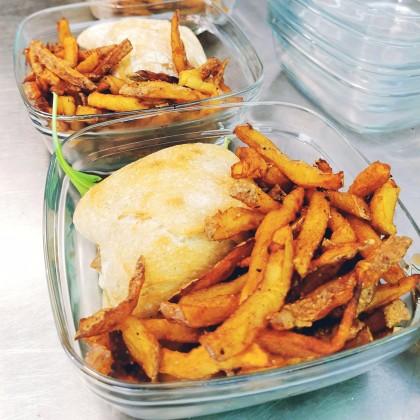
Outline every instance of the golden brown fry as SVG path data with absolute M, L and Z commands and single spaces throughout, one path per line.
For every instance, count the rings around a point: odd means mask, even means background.
M 81 73 L 76 70 L 71 68 L 67 63 L 67 62 L 54 56 L 48 49 L 44 47 L 41 41 L 31 41 L 31 48 L 38 57 L 41 64 L 42 64 L 62 79 L 67 81 L 72 84 L 89 91 L 95 91 L 97 86 Z
M 357 294 L 353 297 L 348 304 L 338 327 L 331 341 L 327 342 L 311 336 L 307 336 L 289 331 L 285 331 L 263 330 L 259 335 L 257 341 L 260 345 L 271 353 L 281 355 L 284 357 L 319 357 L 331 354 L 340 350 L 344 345 L 347 340 L 355 316 L 357 303 Z
M 294 261 L 295 269 L 302 278 L 305 277 L 309 270 L 312 258 L 316 250 L 319 246 L 325 233 L 328 222 L 330 210 L 329 202 L 325 198 L 323 193 L 316 191 L 311 196 L 307 213 L 303 222 L 301 230 L 296 240 Z
M 333 173 L 332 167 L 329 164 L 325 159 L 320 158 L 315 162 L 315 166 L 320 170 L 325 173 Z
M 325 173 L 314 167 L 312 167 L 304 162 L 291 160 L 284 154 L 267 138 L 262 134 L 255 130 L 249 125 L 240 125 L 235 128 L 234 132 L 239 139 L 250 146 L 254 148 L 268 161 L 277 167 L 285 175 L 297 185 L 307 188 L 312 188 L 319 187 L 333 190 L 341 188 L 343 184 L 343 172 L 335 174 Z
M 229 61 L 229 59 L 226 59 L 221 62 L 220 63 L 216 73 L 215 73 L 212 81 L 214 85 L 218 88 L 222 85 L 224 85 L 224 77 L 225 69 Z
M 74 98 L 71 96 L 58 96 L 57 101 L 57 113 L 61 115 L 71 116 L 76 114 L 76 106 Z
M 110 350 L 104 346 L 96 343 L 91 343 L 93 344 L 89 344 L 89 349 L 85 357 L 85 360 L 88 366 L 89 366 L 96 371 L 104 375 L 109 375 L 112 371 L 112 365 L 114 361 Z
M 97 52 L 93 52 L 93 53 L 89 55 L 82 61 L 77 64 L 76 69 L 79 72 L 84 74 L 88 73 L 93 72 L 96 67 L 98 66 L 99 62 L 99 55 Z
M 329 199 L 332 206 L 344 212 L 361 218 L 365 220 L 371 220 L 371 213 L 369 207 L 365 201 L 359 197 L 350 193 L 345 192 L 333 191 L 326 191 L 325 193 L 327 198 Z
M 293 186 L 293 182 L 280 172 L 278 168 L 268 163 L 267 169 L 264 175 L 262 176 L 261 180 L 264 184 L 273 185 L 278 185 L 282 190 L 286 192 L 290 192 Z
M 31 81 L 33 82 L 26 83 L 23 88 L 24 92 L 26 96 L 29 100 L 36 100 L 42 97 L 42 93 L 36 81 Z
M 162 81 L 156 81 L 152 82 L 136 82 L 123 86 L 120 91 L 120 95 L 131 96 L 143 99 L 166 99 L 181 102 L 191 102 L 200 100 L 205 98 L 202 94 L 191 89 L 185 87 Z
M 294 220 L 298 211 L 301 209 L 304 197 L 304 188 L 298 188 L 289 193 L 284 199 L 281 209 L 268 213 L 258 228 L 255 236 L 256 242 L 251 256 L 251 260 L 249 268 L 248 280 L 241 294 L 241 302 L 243 301 L 256 290 L 263 276 L 263 272 L 268 255 L 268 247 L 271 241 L 272 234 L 278 229 L 286 225 Z
M 367 344 L 373 341 L 373 337 L 371 332 L 368 326 L 364 326 L 357 334 L 354 338 L 347 340 L 343 348 L 343 350 L 351 349 L 352 348 L 359 347 L 365 344 Z
M 98 80 L 105 75 L 111 72 L 112 69 L 125 57 L 132 51 L 133 47 L 131 43 L 127 38 L 119 44 L 115 46 L 112 50 L 107 53 L 105 57 L 100 60 L 97 66 L 89 76 L 93 79 Z
M 227 279 L 234 271 L 237 266 L 238 262 L 251 255 L 252 250 L 254 246 L 255 241 L 251 239 L 238 245 L 234 248 L 221 260 L 211 269 L 200 277 L 200 278 L 191 285 L 191 291 L 197 291 L 208 287 Z
M 112 111 L 123 112 L 136 110 L 149 109 L 143 104 L 136 99 L 138 98 L 127 97 L 120 95 L 104 94 L 97 92 L 92 92 L 88 97 L 88 104 L 93 107 L 107 109 Z
M 400 297 L 411 290 L 415 287 L 420 284 L 420 275 L 414 273 L 414 275 L 403 277 L 398 284 L 393 285 L 387 284 L 381 284 L 376 288 L 375 293 L 372 299 L 368 305 L 364 308 L 364 312 L 370 312 L 379 307 L 386 305 Z
M 377 247 L 383 242 L 380 237 L 370 225 L 369 223 L 359 218 L 354 216 L 348 215 L 347 219 L 356 235 L 359 241 L 369 241 L 374 242 L 370 248 L 360 250 L 360 253 L 364 259 Z M 400 278 L 404 277 L 404 272 L 398 264 L 394 264 L 385 274 L 384 272 L 383 278 L 389 283 L 394 284 L 398 282 Z
M 349 274 L 331 281 L 319 287 L 304 297 L 291 304 L 286 304 L 279 313 L 273 314 L 270 318 L 270 325 L 277 330 L 288 330 L 297 327 L 299 328 L 311 326 L 313 322 L 323 318 L 336 307 L 346 304 L 352 298 L 355 285 L 356 285 L 356 276 Z
M 59 41 L 62 46 L 64 46 L 65 41 L 65 37 L 66 38 L 71 36 L 71 31 L 70 29 L 68 20 L 64 17 L 57 22 L 57 29 L 58 33 Z
M 201 344 L 206 348 L 212 357 L 219 361 L 225 360 L 240 353 L 253 342 L 259 329 L 265 327 L 267 323 L 267 316 L 279 310 L 283 303 L 290 286 L 293 269 L 293 240 L 291 228 L 287 225 L 274 232 L 270 246 L 270 251 L 262 280 L 257 290 L 243 302 L 235 312 L 219 327 L 214 331 L 203 336 L 200 340 Z
M 154 319 L 143 319 L 142 322 L 149 332 L 153 334 L 158 341 L 162 340 L 174 342 L 185 343 L 198 343 L 199 334 L 198 330 L 193 329 L 177 323 L 171 322 L 165 319 L 152 318 Z
M 139 70 L 134 73 L 127 75 L 128 78 L 132 80 L 137 82 L 146 81 L 164 81 L 170 83 L 174 83 L 174 84 L 178 83 L 178 78 L 173 76 L 168 75 L 165 73 L 158 73 L 148 70 Z
M 348 221 L 344 216 L 333 207 L 330 210 L 330 216 L 328 222 L 328 228 L 330 228 L 332 232 L 331 234 L 330 241 L 335 244 L 337 244 L 349 242 L 353 242 L 357 240 L 356 234 Z
M 116 329 L 124 319 L 126 319 L 133 311 L 137 304 L 138 298 L 145 279 L 144 272 L 144 258 L 141 256 L 138 261 L 129 285 L 129 289 L 127 299 L 118 304 L 116 307 L 101 309 L 89 317 L 80 319 L 79 323 L 79 327 L 75 337 L 77 339 L 100 335 L 106 332 L 112 331 Z
M 224 371 L 229 372 L 239 368 L 265 367 L 270 365 L 270 356 L 256 344 L 253 344 L 242 353 L 222 362 L 215 361 L 202 346 L 195 348 L 188 353 L 184 353 L 173 351 L 163 348 L 160 368 L 160 372 L 168 374 L 179 379 L 190 380 L 203 379 L 208 378 L 220 371 Z
M 390 179 L 375 191 L 370 202 L 370 208 L 372 215 L 372 225 L 376 231 L 377 231 L 381 234 L 388 235 L 395 235 L 397 231 L 393 222 L 394 214 L 400 190 L 393 179 Z
M 160 346 L 155 336 L 144 326 L 143 321 L 129 315 L 122 323 L 122 335 L 127 348 L 134 360 L 142 366 L 145 372 L 152 382 L 156 382 L 160 363 Z
M 281 204 L 272 198 L 266 193 L 256 184 L 252 181 L 248 179 L 238 179 L 232 186 L 230 190 L 230 195 L 235 198 L 241 201 L 249 207 L 253 209 L 262 213 L 267 213 L 273 210 L 279 210 L 282 206 Z
M 176 10 L 173 15 L 171 21 L 171 41 L 172 57 L 175 68 L 178 74 L 183 71 L 189 68 L 185 47 L 180 35 L 179 26 L 179 12 L 180 11 Z
M 76 38 L 72 36 L 69 36 L 64 38 L 63 44 L 64 48 L 64 60 L 68 62 L 71 68 L 72 67 L 76 67 L 78 62 L 78 46 Z
M 205 222 L 205 230 L 208 237 L 214 240 L 221 240 L 231 238 L 239 233 L 257 229 L 261 222 L 265 216 L 261 213 L 247 208 L 241 207 L 236 208 L 232 207 L 222 212 L 220 211 L 214 215 L 207 218 Z
M 360 197 L 364 198 L 368 196 L 372 193 L 378 188 L 382 186 L 388 180 L 390 176 L 390 165 L 379 162 L 374 162 L 365 169 L 356 177 L 351 185 L 348 190 L 348 192 Z
M 117 46 L 116 44 L 111 44 L 113 45 L 109 45 L 96 48 L 88 50 L 79 50 L 79 61 L 83 61 L 87 59 L 90 55 L 97 54 L 100 58 L 104 56 L 105 56 Z
M 236 179 L 245 178 L 260 178 L 264 176 L 267 170 L 268 165 L 259 153 L 254 149 L 247 147 L 238 147 L 236 150 L 236 154 L 240 160 L 231 167 L 231 174 L 232 178 Z

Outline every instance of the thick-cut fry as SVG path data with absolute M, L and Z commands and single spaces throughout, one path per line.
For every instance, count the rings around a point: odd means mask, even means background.
M 145 372 L 152 382 L 156 382 L 159 370 L 160 358 L 160 346 L 156 338 L 145 326 L 142 321 L 132 316 L 130 316 L 123 321 L 122 329 L 123 339 L 131 355 L 143 368 Z
M 192 284 L 191 291 L 195 291 L 203 289 L 218 283 L 228 278 L 234 271 L 237 266 L 238 262 L 247 257 L 251 254 L 255 241 L 252 239 L 238 245 L 234 248 L 220 261 L 210 270 L 204 274 L 196 281 Z
M 121 322 L 129 316 L 133 311 L 137 304 L 141 289 L 145 279 L 144 262 L 144 258 L 141 256 L 138 261 L 133 275 L 130 281 L 127 299 L 118 304 L 116 307 L 101 309 L 91 316 L 87 318 L 80 319 L 79 323 L 79 327 L 75 337 L 77 339 L 100 335 L 106 332 L 115 330 Z
M 59 41 L 62 46 L 64 46 L 65 38 L 72 36 L 68 20 L 67 19 L 63 17 L 57 23 L 57 29 L 58 33 Z
M 346 304 L 352 298 L 355 285 L 356 285 L 356 276 L 349 274 L 326 283 L 304 297 L 291 304 L 285 305 L 280 312 L 273 314 L 270 318 L 270 323 L 273 328 L 280 330 L 291 329 L 295 327 L 301 328 L 311 326 L 313 322 L 323 318 L 336 307 Z
M 371 242 L 362 243 L 356 242 L 347 242 L 329 248 L 325 251 L 317 258 L 311 261 L 309 271 L 313 271 L 323 266 L 328 265 L 333 265 L 338 263 L 342 263 L 355 257 L 357 253 L 361 250 L 368 248 L 372 246 Z
M 27 98 L 30 100 L 36 100 L 42 97 L 42 93 L 37 83 L 38 82 L 33 81 L 24 85 L 23 89 Z
M 348 192 L 360 197 L 364 198 L 368 196 L 373 193 L 376 189 L 380 187 L 386 182 L 387 182 L 390 176 L 390 165 L 379 162 L 374 162 L 365 169 L 356 177 L 351 185 L 348 190 Z
M 376 288 L 375 293 L 372 299 L 368 305 L 364 308 L 364 312 L 370 312 L 379 307 L 386 305 L 400 297 L 411 290 L 415 287 L 420 284 L 420 275 L 416 274 L 410 276 L 402 278 L 399 283 L 395 285 L 385 284 L 381 284 Z
M 307 213 L 304 220 L 300 233 L 296 240 L 294 261 L 295 269 L 302 278 L 305 277 L 309 270 L 312 258 L 314 253 L 321 243 L 327 227 L 329 217 L 330 209 L 329 203 L 321 192 L 315 191 L 311 196 Z
M 367 316 L 362 318 L 364 323 L 368 326 L 371 332 L 375 334 L 376 333 L 386 329 L 393 328 L 402 322 L 410 320 L 411 315 L 403 300 L 397 299 L 382 307 L 377 309 Z
M 361 218 L 365 220 L 371 220 L 371 213 L 368 204 L 364 200 L 357 196 L 350 193 L 345 192 L 331 191 L 326 191 L 326 197 L 330 200 L 331 206 L 332 206 L 344 212 Z
M 246 204 L 249 207 L 262 213 L 267 213 L 273 210 L 281 209 L 282 205 L 267 194 L 257 185 L 252 181 L 248 179 L 240 179 L 231 186 L 230 195 Z
M 93 53 L 89 55 L 82 61 L 76 66 L 76 70 L 84 74 L 92 72 L 98 66 L 99 62 L 99 55 L 97 52 L 93 52 Z
M 119 94 L 121 87 L 125 85 L 125 81 L 112 75 L 105 75 L 101 80 L 101 82 L 107 83 L 109 85 L 109 89 L 111 93 L 115 95 Z
M 68 62 L 71 67 L 76 67 L 78 62 L 78 46 L 76 38 L 72 36 L 69 36 L 64 38 L 63 44 L 64 48 L 64 60 Z
M 357 291 L 355 295 L 348 304 L 338 327 L 331 341 L 327 342 L 311 336 L 307 336 L 290 331 L 282 331 L 264 330 L 260 333 L 257 341 L 260 345 L 271 353 L 278 354 L 287 357 L 319 357 L 331 354 L 340 350 L 344 345 L 347 340 L 356 313 L 357 299 Z
M 273 211 L 267 214 L 257 230 L 255 236 L 256 242 L 251 257 L 248 275 L 248 280 L 241 293 L 241 302 L 243 301 L 256 290 L 262 278 L 268 255 L 268 247 L 271 241 L 272 234 L 278 229 L 292 222 L 301 208 L 304 200 L 304 188 L 297 188 L 285 197 L 282 204 L 282 207 L 278 210 Z
M 259 153 L 254 149 L 247 147 L 238 147 L 236 150 L 236 154 L 240 160 L 231 167 L 231 174 L 232 178 L 236 179 L 245 178 L 260 178 L 264 176 L 267 170 L 268 165 Z
M 200 340 L 201 344 L 207 349 L 212 357 L 220 361 L 228 359 L 242 351 L 253 342 L 259 329 L 266 326 L 268 316 L 279 310 L 283 303 L 290 286 L 293 269 L 293 238 L 290 226 L 285 226 L 274 232 L 270 246 L 270 251 L 262 280 L 257 290 L 242 303 L 232 316 L 213 332 L 203 336 Z
M 207 298 L 200 301 L 181 302 L 177 304 L 166 302 L 161 304 L 160 309 L 163 316 L 167 319 L 192 328 L 201 328 L 219 324 L 226 320 L 239 306 L 239 294 L 235 294 L 217 295 L 211 298 Z
M 171 24 L 171 41 L 172 57 L 175 68 L 178 74 L 183 71 L 189 68 L 185 47 L 180 35 L 179 26 L 179 12 L 180 11 L 176 10 L 172 17 Z
M 330 228 L 332 232 L 331 235 L 330 240 L 332 243 L 337 244 L 356 241 L 357 237 L 353 229 L 347 219 L 339 212 L 333 207 L 330 210 L 330 216 L 328 222 L 328 228 Z
M 173 76 L 168 75 L 165 73 L 158 73 L 148 70 L 139 70 L 131 74 L 126 75 L 129 79 L 135 81 L 135 82 L 154 81 L 163 81 L 174 84 L 178 83 L 178 78 Z
M 359 218 L 354 216 L 348 215 L 347 219 L 356 235 L 359 241 L 368 241 L 373 242 L 371 247 L 365 249 L 361 249 L 360 253 L 364 259 L 377 247 L 383 242 L 380 237 L 376 232 L 370 225 L 369 223 Z M 398 264 L 394 264 L 386 273 L 384 273 L 383 277 L 388 283 L 395 284 L 405 275 L 403 270 Z
M 257 211 L 242 207 L 233 208 L 233 207 L 222 212 L 220 211 L 214 215 L 207 218 L 205 222 L 205 231 L 208 237 L 214 240 L 221 240 L 231 238 L 239 233 L 257 229 L 265 215 Z
M 165 373 L 177 378 L 187 380 L 203 379 L 208 378 L 220 371 L 224 371 L 229 372 L 237 368 L 266 367 L 270 366 L 270 356 L 256 344 L 253 344 L 243 352 L 223 362 L 219 362 L 212 358 L 203 346 L 198 347 L 187 353 L 172 351 L 166 348 L 162 349 L 162 355 L 160 369 L 160 373 Z
M 390 179 L 375 191 L 370 202 L 370 208 L 372 215 L 372 225 L 380 234 L 389 235 L 396 235 L 396 228 L 393 222 L 394 214 L 400 190 L 393 179 Z
M 68 65 L 67 62 L 54 56 L 48 49 L 44 47 L 41 41 L 35 41 L 37 40 L 31 42 L 31 47 L 33 51 L 39 58 L 39 62 L 50 70 L 62 79 L 67 81 L 72 84 L 89 91 L 93 91 L 97 89 L 95 84 L 82 74 Z
M 202 94 L 191 89 L 185 87 L 162 81 L 155 81 L 153 82 L 135 82 L 128 85 L 124 85 L 120 90 L 120 95 L 131 96 L 144 99 L 168 99 L 180 102 L 191 102 L 200 100 L 205 98 Z
M 89 106 L 106 109 L 114 111 L 123 112 L 137 110 L 147 109 L 148 107 L 143 104 L 135 98 L 131 97 L 127 97 L 120 95 L 104 94 L 97 92 L 92 92 L 88 97 L 88 102 Z
M 154 318 L 152 319 L 143 319 L 142 322 L 148 331 L 152 333 L 157 340 L 162 340 L 174 342 L 185 343 L 198 343 L 199 334 L 198 330 L 196 330 L 180 324 L 168 321 L 167 319 Z
M 58 114 L 63 115 L 70 116 L 75 115 L 76 111 L 76 107 L 75 100 L 72 96 L 58 96 L 58 99 L 57 104 L 58 102 L 57 110 Z
M 343 173 L 341 172 L 334 174 L 321 172 L 318 168 L 312 167 L 304 162 L 292 160 L 284 154 L 267 138 L 262 134 L 255 130 L 249 125 L 240 125 L 235 128 L 234 132 L 239 139 L 250 146 L 254 148 L 269 162 L 278 167 L 279 170 L 296 184 L 303 187 L 308 188 L 320 187 L 333 190 L 341 188 L 343 184 Z
M 103 76 L 107 74 L 126 56 L 132 51 L 133 47 L 131 43 L 128 39 L 125 39 L 108 53 L 104 58 L 100 60 L 98 65 L 89 76 L 95 80 L 99 80 Z
M 283 191 L 288 192 L 292 189 L 293 185 L 292 181 L 288 178 L 275 166 L 268 163 L 266 173 L 262 176 L 261 180 L 264 184 L 273 185 L 278 185 Z

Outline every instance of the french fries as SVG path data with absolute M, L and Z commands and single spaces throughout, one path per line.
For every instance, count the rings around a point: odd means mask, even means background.
M 23 81 L 25 95 L 34 107 L 44 112 L 51 113 L 53 91 L 59 96 L 59 102 L 66 102 L 70 96 L 74 98 L 74 105 L 58 107 L 58 115 L 70 116 L 87 115 L 77 113 L 78 107 L 88 105 L 98 110 L 95 114 L 121 112 L 129 112 L 200 101 L 229 93 L 230 89 L 225 83 L 224 77 L 228 59 L 220 60 L 212 56 L 198 68 L 191 68 L 188 62 L 184 45 L 180 35 L 179 11 L 175 10 L 171 22 L 171 45 L 173 62 L 178 73 L 177 77 L 162 73 L 156 73 L 143 69 L 136 69 L 133 74 L 125 74 L 124 79 L 114 76 L 117 67 L 125 57 L 129 55 L 134 48 L 128 38 L 117 44 L 106 45 L 89 50 L 81 50 L 66 18 L 61 18 L 57 23 L 58 42 L 51 44 L 45 44 L 40 40 L 33 40 L 24 52 L 30 70 Z M 58 121 L 59 131 L 74 131 L 82 128 L 87 124 L 98 122 L 97 117 L 90 119 L 73 119 L 70 123 Z
M 314 166 L 288 158 L 271 142 L 247 124 L 234 130 L 242 141 L 251 147 L 238 150 L 239 161 L 232 166 L 231 176 L 240 181 L 241 193 L 231 192 L 246 205 L 221 211 L 206 219 L 205 230 L 210 240 L 222 240 L 242 237 L 242 241 L 217 263 L 169 300 L 161 303 L 158 317 L 153 319 L 137 319 L 132 314 L 133 301 L 141 288 L 144 262 L 140 259 L 130 287 L 129 298 L 116 307 L 101 310 L 88 319 L 81 319 L 76 339 L 83 338 L 91 347 L 86 357 L 92 367 L 101 372 L 125 380 L 137 380 L 122 370 L 117 370 L 119 354 L 123 353 L 142 368 L 150 381 L 206 379 L 223 375 L 242 374 L 304 362 L 363 345 L 391 333 L 410 319 L 411 313 L 400 298 L 419 284 L 420 274 L 407 275 L 399 265 L 412 241 L 394 231 L 384 234 L 375 223 L 375 212 L 391 209 L 385 224 L 392 225 L 397 186 L 390 176 L 390 167 L 377 161 L 356 177 L 349 191 L 339 191 L 343 177 L 342 171 L 335 173 L 327 161 L 319 159 Z M 265 180 L 269 168 L 275 168 L 278 174 L 270 178 L 287 186 L 287 191 Z M 276 186 L 283 192 L 273 199 L 267 192 Z M 120 351 L 114 351 L 115 333 L 121 336 Z M 372 203 L 376 195 L 385 203 Z M 390 194 L 382 192 L 384 188 L 392 188 Z

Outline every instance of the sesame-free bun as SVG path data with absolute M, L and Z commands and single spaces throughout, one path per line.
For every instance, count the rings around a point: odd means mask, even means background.
M 237 161 L 237 157 L 225 148 L 211 144 L 196 143 L 179 145 L 164 149 L 143 158 L 119 170 L 89 190 L 81 199 L 74 213 L 74 225 L 79 232 L 98 246 L 101 260 L 100 284 L 104 291 L 105 306 L 113 306 L 127 297 L 128 285 L 136 263 L 140 255 L 145 256 L 146 278 L 134 315 L 141 317 L 150 317 L 156 315 L 160 303 L 172 297 L 193 280 L 205 272 L 228 253 L 235 244 L 232 240 L 220 241 L 209 240 L 204 232 L 205 219 L 218 211 L 244 205 L 230 196 L 229 192 L 234 182 L 230 175 L 231 165 Z

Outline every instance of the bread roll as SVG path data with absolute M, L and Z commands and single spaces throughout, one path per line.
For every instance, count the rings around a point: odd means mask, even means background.
M 235 244 L 232 240 L 210 241 L 203 231 L 206 217 L 233 206 L 244 206 L 241 202 L 231 197 L 229 191 L 235 181 L 230 176 L 231 165 L 237 161 L 237 156 L 221 146 L 197 143 L 173 146 L 147 156 L 119 170 L 89 190 L 79 202 L 74 215 L 74 225 L 79 232 L 98 246 L 101 257 L 101 270 L 100 283 L 109 305 L 113 306 L 125 298 L 127 294 L 129 281 L 139 256 L 144 254 L 146 267 L 146 279 L 134 315 L 141 317 L 150 317 L 156 315 L 161 302 L 170 298 L 224 257 Z

